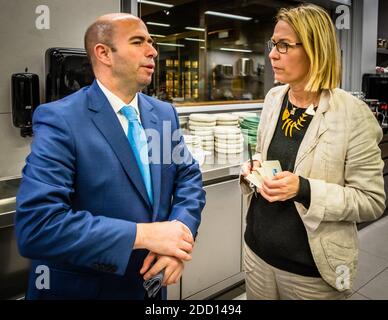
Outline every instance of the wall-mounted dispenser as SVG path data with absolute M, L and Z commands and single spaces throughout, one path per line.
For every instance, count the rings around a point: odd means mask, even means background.
M 29 73 L 26 67 L 25 73 L 17 73 L 12 75 L 12 82 L 11 86 L 12 94 L 12 110 L 13 126 L 20 128 L 21 137 L 32 136 L 32 114 L 36 107 L 40 104 L 39 83 L 39 78 L 37 74 Z
M 76 48 L 63 48 L 58 47 L 47 49 L 45 55 L 46 85 L 46 102 L 57 100 L 77 91 L 77 90 L 92 83 L 94 79 L 94 74 L 91 65 L 84 49 Z

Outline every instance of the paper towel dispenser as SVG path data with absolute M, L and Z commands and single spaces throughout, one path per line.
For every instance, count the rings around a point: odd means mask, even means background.
M 32 114 L 36 107 L 40 104 L 39 83 L 39 79 L 38 74 L 28 73 L 26 68 L 26 73 L 17 73 L 12 75 L 11 92 L 12 90 L 12 113 L 13 125 L 21 130 L 21 137 L 32 136 Z
M 48 102 L 60 99 L 78 90 L 83 87 L 91 84 L 94 80 L 94 76 L 90 62 L 84 49 L 76 48 L 63 48 L 57 47 L 47 49 L 45 55 L 46 85 L 46 102 Z

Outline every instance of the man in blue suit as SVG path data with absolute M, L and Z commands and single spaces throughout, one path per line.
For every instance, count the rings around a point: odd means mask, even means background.
M 89 27 L 85 35 L 85 46 L 93 67 L 96 79 L 90 87 L 86 87 L 58 101 L 42 105 L 34 112 L 33 122 L 34 136 L 30 154 L 27 158 L 17 199 L 16 231 L 20 253 L 32 260 L 27 299 L 145 299 L 144 281 L 164 270 L 162 298 L 166 298 L 166 285 L 178 282 L 182 273 L 184 261 L 189 261 L 205 200 L 200 169 L 189 153 L 179 132 L 178 116 L 173 106 L 141 94 L 140 90 L 150 83 L 155 66 L 154 58 L 158 55 L 145 25 L 138 17 L 122 13 L 103 15 Z M 49 285 L 39 285 L 42 265 L 49 271 Z

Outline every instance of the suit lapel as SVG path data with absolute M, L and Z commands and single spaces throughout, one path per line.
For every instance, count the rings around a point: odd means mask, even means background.
M 159 209 L 160 200 L 161 184 L 161 172 L 162 166 L 161 159 L 163 159 L 162 150 L 161 146 L 163 146 L 163 137 L 161 125 L 161 121 L 159 121 L 155 113 L 154 107 L 147 99 L 143 94 L 139 93 L 138 96 L 138 102 L 141 120 L 143 127 L 146 132 L 147 138 L 158 139 L 150 144 L 154 147 L 150 151 L 152 152 L 152 156 L 150 159 L 150 167 L 152 183 L 153 193 L 153 217 L 152 221 L 156 220 Z
M 88 91 L 89 103 L 89 108 L 92 112 L 92 120 L 98 129 L 103 135 L 113 150 L 120 162 L 130 180 L 134 185 L 148 207 L 151 207 L 148 197 L 145 185 L 140 171 L 137 165 L 135 157 L 119 121 L 117 117 L 105 96 L 98 86 L 97 82 L 95 80 Z

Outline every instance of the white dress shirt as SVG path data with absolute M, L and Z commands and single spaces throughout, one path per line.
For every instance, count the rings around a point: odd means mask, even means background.
M 128 121 L 126 118 L 120 111 L 123 106 L 127 105 L 126 103 L 122 101 L 119 97 L 114 94 L 108 89 L 97 79 L 96 80 L 96 81 L 98 85 L 106 97 L 114 111 L 119 120 L 120 123 L 126 135 L 127 135 L 128 131 Z M 129 105 L 135 109 L 139 122 L 141 123 L 140 115 L 138 105 L 138 93 L 136 93 Z

